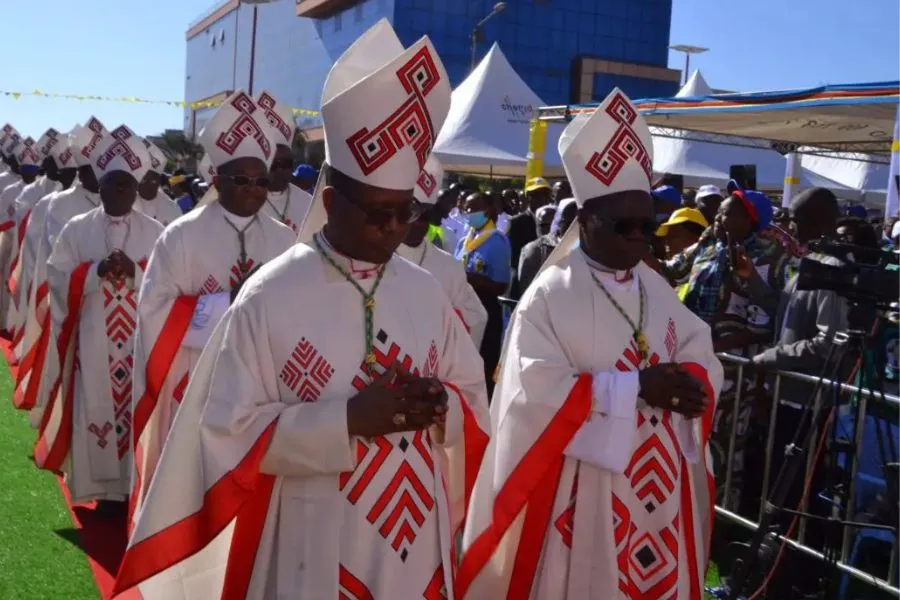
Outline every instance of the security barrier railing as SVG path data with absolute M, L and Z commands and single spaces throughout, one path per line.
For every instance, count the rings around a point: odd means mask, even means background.
M 777 474 L 772 472 L 772 461 L 773 457 L 782 379 L 790 379 L 814 385 L 820 381 L 818 377 L 801 373 L 786 371 L 774 372 L 764 458 L 760 508 L 757 520 L 751 520 L 737 513 L 735 508 L 730 506 L 732 476 L 734 461 L 736 436 L 739 429 L 740 405 L 743 400 L 744 372 L 750 360 L 746 357 L 720 352 L 719 359 L 736 366 L 734 400 L 726 457 L 724 461 L 726 493 L 722 495 L 721 505 L 716 504 L 715 511 L 718 516 L 750 531 L 758 529 L 770 490 L 770 480 Z M 900 594 L 897 582 L 898 543 L 895 529 L 881 525 L 860 523 L 858 527 L 844 527 L 840 559 L 836 565 L 839 570 L 859 580 L 889 593 Z M 870 527 L 890 531 L 892 535 L 889 569 L 886 580 L 849 565 L 854 537 L 859 531 Z M 900 397 L 894 394 L 825 379 L 821 379 L 821 384 L 815 400 L 814 409 L 822 407 L 822 393 L 834 393 L 839 386 L 842 393 L 851 394 L 860 400 L 855 410 L 858 417 L 853 444 L 856 449 L 861 449 L 867 420 L 868 401 L 873 400 L 887 403 L 895 407 L 900 407 Z M 855 499 L 859 477 L 859 465 L 858 454 L 854 453 L 855 460 L 849 460 L 850 486 L 847 492 L 846 511 L 843 515 L 835 512 L 834 516 L 845 522 L 855 522 Z M 825 561 L 824 554 L 804 544 L 808 518 L 800 516 L 796 539 L 787 538 L 783 535 L 778 536 L 781 543 L 786 543 L 796 550 Z M 803 481 L 808 481 L 814 466 L 814 452 L 807 451 Z M 806 512 L 808 499 L 801 504 L 799 511 Z M 814 431 L 812 438 L 817 441 L 820 433 Z M 889 428 L 889 436 L 895 436 L 895 430 Z

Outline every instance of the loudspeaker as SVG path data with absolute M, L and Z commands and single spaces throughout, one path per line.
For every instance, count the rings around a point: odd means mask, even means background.
M 753 190 L 757 190 L 757 180 L 756 165 L 752 164 L 746 165 L 731 165 L 729 169 L 729 177 L 737 182 L 742 189 Z

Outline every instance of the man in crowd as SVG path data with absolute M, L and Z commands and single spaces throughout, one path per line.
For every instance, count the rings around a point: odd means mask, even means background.
M 280 254 L 294 243 L 296 237 L 291 229 L 262 212 L 270 182 L 268 172 L 275 153 L 276 137 L 267 120 L 264 109 L 243 91 L 237 91 L 226 100 L 200 133 L 199 139 L 216 169 L 214 183 L 217 193 L 213 201 L 192 211 L 168 227 L 155 245 L 144 277 L 138 310 L 137 339 L 135 347 L 134 420 L 135 465 L 132 498 L 133 509 L 139 507 L 192 372 L 208 339 L 245 280 L 263 264 Z
M 176 203 L 185 214 L 191 211 L 196 205 L 198 199 L 192 195 L 191 186 L 193 179 L 185 175 L 183 169 L 178 169 L 168 181 L 169 186 Z
M 492 412 L 493 435 L 476 483 L 463 540 L 463 558 L 458 573 L 455 596 L 474 600 L 501 598 L 702 598 L 712 503 L 706 449 L 716 394 L 722 380 L 721 367 L 713 352 L 709 328 L 681 304 L 666 281 L 641 262 L 656 225 L 650 191 L 652 140 L 645 121 L 624 94 L 616 88 L 592 115 L 578 115 L 560 136 L 559 150 L 579 208 L 577 230 L 573 229 L 523 296 L 512 319 Z M 603 156 L 614 140 L 620 140 L 615 162 Z
M 716 185 L 708 184 L 700 187 L 697 191 L 694 198 L 695 207 L 702 212 L 708 223 L 712 223 L 718 213 L 719 207 L 724 198 L 720 189 Z
M 137 198 L 134 209 L 151 217 L 165 227 L 183 214 L 178 205 L 167 197 L 160 189 L 161 184 L 163 180 L 166 158 L 162 151 L 154 144 L 145 138 L 143 141 L 150 157 L 150 166 L 139 185 Z
M 656 232 L 656 236 L 663 239 L 666 253 L 665 258 L 670 259 L 686 250 L 697 242 L 709 224 L 702 212 L 694 208 L 681 208 L 674 211 L 665 222 L 660 225 Z
M 464 265 L 469 283 L 474 289 L 487 313 L 487 322 L 479 353 L 483 359 L 489 397 L 493 390 L 493 376 L 499 360 L 503 335 L 503 311 L 498 299 L 509 287 L 511 276 L 511 251 L 509 239 L 496 227 L 497 211 L 498 207 L 479 191 L 466 197 L 462 216 L 467 220 L 469 227 L 468 233 L 457 245 L 455 258 Z M 534 223 L 533 216 L 528 216 L 530 220 Z
M 294 170 L 292 176 L 292 183 L 298 188 L 311 195 L 314 190 L 319 174 L 318 170 L 310 164 L 300 164 Z
M 518 271 L 518 280 L 520 288 L 524 291 L 531 283 L 562 237 L 574 221 L 577 213 L 577 205 L 572 197 L 563 200 L 555 212 L 549 233 L 526 245 L 523 249 L 520 257 Z M 547 209 L 551 207 L 542 207 L 538 212 Z
M 59 361 L 56 344 L 51 335 L 49 284 L 47 278 L 47 260 L 64 225 L 73 217 L 98 207 L 100 203 L 98 177 L 99 169 L 91 159 L 91 155 L 108 132 L 98 119 L 91 117 L 84 127 L 76 127 L 70 135 L 69 142 L 73 162 L 77 165 L 78 182 L 67 189 L 43 199 L 38 204 L 47 203 L 39 212 L 44 212 L 42 228 L 35 243 L 35 267 L 31 282 L 32 292 L 29 297 L 24 332 L 21 343 L 22 363 L 18 369 L 14 399 L 17 407 L 32 411 L 30 417 L 33 426 L 37 426 L 40 421 L 54 382 L 59 372 Z
M 276 143 L 275 155 L 270 168 L 270 181 L 268 197 L 263 209 L 265 213 L 292 229 L 296 233 L 308 213 L 312 195 L 291 183 L 292 173 L 294 166 L 292 147 L 296 127 L 291 107 L 277 101 L 269 91 L 262 91 L 256 98 L 257 105 L 265 111 L 265 115 L 275 135 Z
M 64 473 L 73 504 L 98 499 L 97 511 L 122 514 L 129 491 L 131 463 L 130 457 L 132 362 L 138 289 L 147 258 L 163 226 L 151 218 L 132 210 L 139 185 L 151 162 L 141 138 L 124 125 L 110 132 L 91 156 L 98 170 L 102 206 L 72 218 L 62 229 L 47 263 L 52 334 L 58 345 L 61 369 L 42 420 L 34 460 L 40 468 Z
M 447 297 L 469 332 L 476 346 L 480 346 L 487 322 L 487 313 L 479 298 L 467 280 L 465 269 L 452 255 L 437 248 L 425 238 L 431 224 L 440 220 L 437 216 L 438 183 L 443 179 L 443 170 L 438 159 L 434 156 L 430 156 L 414 188 L 417 218 L 411 222 L 405 240 L 397 249 L 397 254 L 421 267 L 433 275 L 443 287 Z
M 514 274 L 509 289 L 509 297 L 517 300 L 523 291 L 516 280 L 516 276 L 518 269 L 518 264 L 522 249 L 529 243 L 538 238 L 536 215 L 538 209 L 550 203 L 552 195 L 551 187 L 545 179 L 538 177 L 528 181 L 525 188 L 526 198 L 526 210 L 518 214 L 511 219 L 506 235 L 509 241 L 511 260 L 511 267 Z
M 138 585 L 145 600 L 184 598 L 189 587 L 195 600 L 232 595 L 249 600 L 276 598 L 432 598 L 452 589 L 453 547 L 465 500 L 465 482 L 479 460 L 488 415 L 482 373 L 472 342 L 435 279 L 394 254 L 413 215 L 413 187 L 449 107 L 450 87 L 446 73 L 427 37 L 405 51 L 386 20 L 381 20 L 338 59 L 325 82 L 322 101 L 326 156 L 322 179 L 298 243 L 248 281 L 208 345 L 182 405 L 115 585 L 120 592 Z M 385 159 L 367 146 L 402 104 L 416 102 L 415 137 Z M 203 524 L 182 537 L 175 552 L 166 540 L 180 531 L 182 519 Z

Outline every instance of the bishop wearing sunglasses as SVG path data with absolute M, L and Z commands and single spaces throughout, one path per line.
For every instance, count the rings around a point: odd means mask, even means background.
M 265 113 L 267 119 L 272 128 L 273 135 L 276 142 L 274 158 L 270 164 L 268 195 L 262 211 L 290 228 L 296 233 L 306 216 L 312 199 L 311 195 L 291 182 L 294 165 L 292 145 L 296 129 L 292 108 L 288 105 L 277 101 L 271 92 L 261 91 L 255 101 Z
M 261 211 L 267 200 L 267 190 L 270 184 L 269 166 L 274 156 L 276 140 L 261 108 L 245 92 L 237 91 L 225 101 L 201 133 L 200 141 L 217 170 L 213 183 L 218 194 L 209 195 L 215 200 L 198 207 L 168 227 L 155 244 L 143 279 L 138 310 L 138 333 L 134 361 L 134 438 L 137 442 L 132 497 L 133 508 L 140 506 L 190 376 L 209 337 L 244 282 L 263 264 L 287 249 L 295 240 L 294 231 Z M 248 127 L 256 130 L 256 136 L 245 135 Z
M 681 304 L 668 282 L 641 261 L 657 226 L 651 197 L 652 141 L 646 122 L 622 91 L 615 89 L 592 114 L 581 114 L 562 132 L 558 148 L 579 209 L 575 226 L 571 227 L 521 298 L 509 327 L 493 402 L 491 444 L 481 466 L 468 514 L 456 596 L 476 600 L 504 597 L 569 599 L 635 597 L 701 598 L 708 553 L 712 503 L 710 466 L 705 462 L 715 399 L 722 383 L 722 367 L 714 355 L 709 327 Z
M 413 189 L 451 104 L 449 78 L 427 36 L 405 49 L 387 21 L 382 19 L 338 59 L 325 82 L 321 103 L 326 157 L 310 210 L 294 245 L 266 265 L 246 283 L 207 345 L 180 408 L 118 576 L 119 592 L 139 584 L 143 598 L 168 600 L 191 588 L 199 600 L 233 595 L 250 600 L 277 598 L 328 599 L 346 596 L 398 600 L 438 597 L 452 588 L 453 564 L 465 503 L 486 443 L 489 419 L 482 366 L 468 333 L 435 277 L 395 253 L 423 208 L 413 200 Z M 182 536 L 183 523 L 201 524 Z M 399 121 L 400 107 L 416 106 Z M 178 538 L 178 551 L 171 551 L 172 535 Z

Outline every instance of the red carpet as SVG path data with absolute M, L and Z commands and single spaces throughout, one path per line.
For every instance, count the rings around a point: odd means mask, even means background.
M 72 505 L 68 489 L 60 476 L 58 482 L 63 496 L 72 516 L 73 526 L 77 530 L 79 543 L 87 558 L 102 598 L 106 600 L 110 598 L 116 573 L 127 543 L 126 530 L 127 513 L 124 509 L 118 514 L 101 517 L 94 512 L 94 502 L 82 505 Z M 0 348 L 9 365 L 13 364 L 9 340 L 0 338 Z M 16 366 L 10 366 L 12 377 L 16 378 Z

